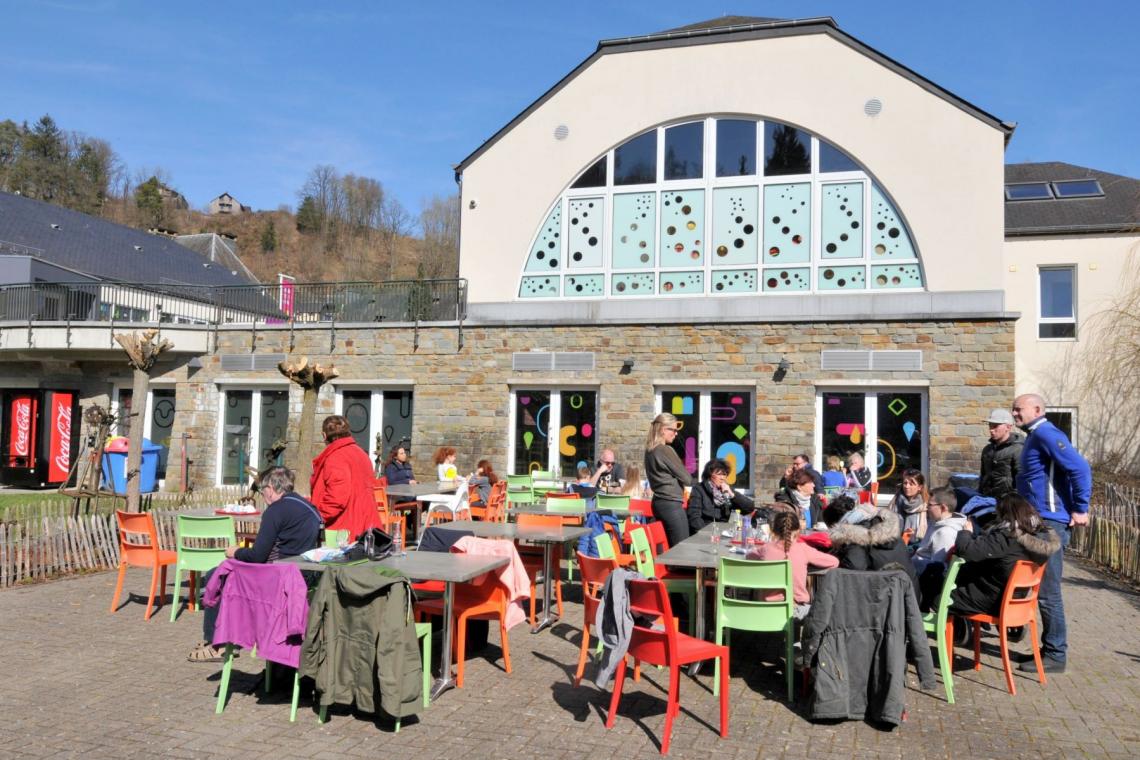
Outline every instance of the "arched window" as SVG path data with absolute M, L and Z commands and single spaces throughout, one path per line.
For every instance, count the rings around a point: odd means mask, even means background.
M 793 126 L 769 120 L 710 117 L 655 128 L 636 136 L 604 154 L 578 175 L 552 206 L 535 237 L 520 280 L 519 298 L 676 296 L 766 293 L 924 289 L 919 256 L 900 213 L 857 162 L 829 142 Z

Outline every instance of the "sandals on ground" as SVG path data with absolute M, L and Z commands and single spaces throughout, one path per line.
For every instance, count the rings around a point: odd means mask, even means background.
M 216 663 L 223 662 L 225 650 L 223 647 L 214 647 L 203 641 L 198 644 L 189 654 L 187 658 L 189 662 L 208 663 Z

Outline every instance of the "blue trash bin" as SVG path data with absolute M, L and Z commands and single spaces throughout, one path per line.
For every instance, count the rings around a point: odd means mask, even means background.
M 123 450 L 104 450 L 102 467 L 104 486 L 109 486 L 115 494 L 127 494 L 126 465 L 128 454 L 124 445 Z M 140 466 L 140 493 L 154 493 L 157 489 L 157 471 L 160 454 L 164 447 L 153 443 L 147 439 L 143 439 L 142 454 Z

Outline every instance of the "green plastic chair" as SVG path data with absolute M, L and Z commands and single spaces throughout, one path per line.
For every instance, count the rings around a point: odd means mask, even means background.
M 794 601 L 792 587 L 792 569 L 789 561 L 758 561 L 721 557 L 718 574 L 715 642 L 722 645 L 726 628 L 762 632 L 783 632 L 785 637 L 785 668 L 788 700 L 793 701 L 794 660 L 793 655 L 794 631 Z M 761 590 L 765 592 L 783 591 L 783 600 L 777 601 L 729 598 L 725 593 L 726 588 Z M 719 694 L 720 674 L 719 660 L 714 671 L 713 688 L 714 697 Z
M 618 495 L 597 493 L 596 500 L 597 509 L 602 510 L 610 510 L 614 512 L 629 513 L 630 495 Z
M 506 475 L 507 484 L 508 500 L 511 498 L 512 494 L 520 494 L 525 493 L 529 495 L 533 501 L 534 494 L 534 486 L 532 477 L 529 473 L 524 475 Z M 524 503 L 534 503 L 532 501 Z
M 226 559 L 226 548 L 237 544 L 234 519 L 228 516 L 197 516 L 179 515 L 177 519 L 177 530 L 178 534 L 173 592 L 177 595 L 180 586 L 182 571 L 190 572 L 191 587 L 194 587 L 195 574 L 214 569 Z M 180 608 L 178 602 L 172 604 L 170 621 L 175 622 Z M 197 599 L 188 597 L 187 604 L 193 608 L 198 606 Z M 212 540 L 212 548 L 202 548 L 207 540 Z M 201 594 L 201 588 L 196 588 L 195 597 Z
M 223 667 L 215 713 L 220 715 L 223 711 L 229 692 L 229 685 L 235 646 L 231 643 L 226 643 Z M 290 722 L 295 722 L 299 699 L 300 688 L 299 669 L 294 672 L 290 717 Z M 271 690 L 272 674 L 272 663 L 266 659 L 264 670 L 264 693 L 268 694 Z M 254 652 L 250 656 L 257 656 Z
M 651 547 L 647 530 L 642 526 L 633 526 L 630 532 L 631 550 L 634 556 L 638 572 L 646 578 L 659 578 L 655 561 L 655 555 Z M 684 596 L 689 609 L 688 622 L 689 634 L 694 636 L 696 615 L 701 613 L 696 609 L 696 591 L 695 578 L 676 578 L 662 580 L 669 593 L 675 593 Z
M 569 516 L 575 516 L 584 518 L 586 511 L 586 503 L 584 499 L 580 498 L 552 498 L 546 500 L 546 512 L 551 513 Z
M 616 560 L 617 558 L 614 552 L 611 535 L 608 533 L 603 533 L 594 536 L 594 541 L 600 558 L 607 559 Z
M 349 531 L 345 529 L 323 529 L 322 546 L 325 548 L 338 548 L 342 542 L 347 542 L 349 538 Z
M 507 507 L 532 505 L 538 503 L 538 498 L 532 490 L 526 490 L 512 491 L 508 489 L 506 495 Z
M 422 643 L 423 676 L 422 689 L 422 704 L 426 709 L 430 704 L 430 694 L 432 682 L 430 665 L 432 654 L 432 626 L 430 622 L 415 623 L 417 637 Z M 327 713 L 328 705 L 320 706 L 318 721 L 322 724 L 327 722 Z M 401 725 L 401 720 L 397 718 L 395 724 L 395 731 L 399 732 Z
M 955 704 L 953 689 L 953 632 L 952 619 L 948 611 L 951 604 L 951 594 L 956 586 L 956 578 L 960 568 L 966 561 L 957 556 L 951 563 L 947 571 L 939 601 L 937 610 L 924 614 L 923 623 L 926 633 L 935 633 L 940 671 L 943 679 L 948 704 Z
M 530 473 L 533 487 L 537 490 L 560 489 L 562 486 L 561 482 L 555 477 L 553 471 L 547 471 L 535 470 Z

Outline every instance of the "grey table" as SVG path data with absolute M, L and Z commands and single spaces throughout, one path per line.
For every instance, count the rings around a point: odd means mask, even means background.
M 413 536 L 419 536 L 420 530 L 420 516 L 423 505 L 418 499 L 423 496 L 441 493 L 454 493 L 457 487 L 454 481 L 427 481 L 414 484 L 387 485 L 387 494 L 391 502 L 392 498 L 416 501 L 415 507 L 405 510 L 413 513 Z
M 543 565 L 544 573 L 543 596 L 544 603 L 543 616 L 531 630 L 532 634 L 538 633 L 553 624 L 557 617 L 551 610 L 552 546 L 576 540 L 591 532 L 589 528 L 572 526 L 549 527 L 538 527 L 520 526 L 516 524 L 478 521 L 456 521 L 444 525 L 448 529 L 471 531 L 477 537 L 528 541 L 543 545 Z
M 431 697 L 434 701 L 445 691 L 453 687 L 455 683 L 451 673 L 452 633 L 451 620 L 454 602 L 454 584 L 468 581 L 507 564 L 508 560 L 502 557 L 473 556 L 440 552 L 426 552 L 413 551 L 401 556 L 393 556 L 377 562 L 369 562 L 364 564 L 397 572 L 408 578 L 441 581 L 445 583 L 444 600 L 444 616 L 440 657 L 440 677 L 434 681 L 431 691 Z M 283 563 L 297 564 L 301 569 L 323 571 L 333 565 L 307 561 L 298 556 L 279 560 Z

